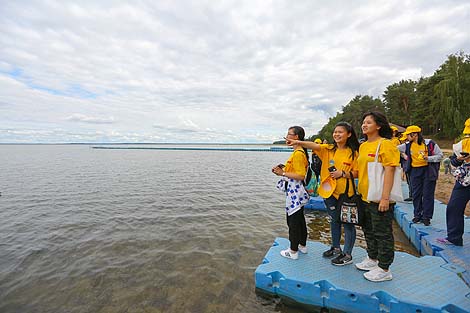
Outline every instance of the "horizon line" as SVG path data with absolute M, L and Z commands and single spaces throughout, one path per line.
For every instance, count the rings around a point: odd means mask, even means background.
M 184 145 L 188 144 L 203 145 L 220 145 L 224 144 L 229 145 L 267 145 L 265 144 L 271 145 L 275 143 L 271 142 L 263 142 L 255 143 L 251 142 L 243 143 L 234 143 L 220 142 L 216 143 L 202 142 L 29 142 L 25 143 L 11 142 L 0 142 L 0 145 L 129 145 L 133 144 L 150 145 L 173 145 L 177 144 Z

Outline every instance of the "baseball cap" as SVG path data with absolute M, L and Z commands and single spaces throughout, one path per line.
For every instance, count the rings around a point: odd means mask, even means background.
M 407 135 L 411 133 L 417 133 L 421 132 L 421 128 L 420 127 L 415 125 L 412 125 L 407 127 L 405 133 L 404 131 L 403 135 Z

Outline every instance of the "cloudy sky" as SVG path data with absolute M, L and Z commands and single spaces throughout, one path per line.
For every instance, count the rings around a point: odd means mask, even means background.
M 403 79 L 414 79 L 430 75 L 444 62 L 448 55 L 462 50 L 470 54 L 470 3 L 466 1 L 429 0 L 417 1 L 258 1 L 254 0 L 214 1 L 81 1 L 51 0 L 33 1 L 1 0 L 0 5 L 0 143 L 113 142 L 268 142 L 282 138 L 289 125 L 304 126 L 308 135 L 314 134 L 333 116 L 357 94 L 380 97 L 387 85 Z

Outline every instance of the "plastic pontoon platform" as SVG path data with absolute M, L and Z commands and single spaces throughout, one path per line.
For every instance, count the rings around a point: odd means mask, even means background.
M 325 211 L 326 211 L 326 207 L 323 198 L 319 197 L 312 197 L 308 200 L 310 201 L 304 206 L 304 209 L 308 210 Z
M 299 260 L 290 260 L 280 256 L 279 251 L 287 248 L 289 244 L 287 239 L 277 238 L 265 257 L 262 264 L 255 270 L 255 281 L 256 287 L 270 294 L 287 297 L 299 303 L 322 307 L 332 308 L 348 312 L 470 312 L 470 218 L 465 218 L 464 247 L 443 245 L 435 241 L 437 237 L 446 237 L 445 204 L 435 200 L 434 215 L 430 226 L 412 223 L 414 205 L 410 202 L 397 202 L 394 213 L 395 219 L 411 242 L 424 257 L 418 258 L 402 252 L 396 252 L 394 262 L 391 267 L 394 277 L 392 281 L 377 283 L 370 282 L 364 279 L 361 271 L 356 270 L 354 265 L 339 267 L 331 265 L 330 260 L 322 257 L 321 253 L 329 247 L 317 242 L 308 242 L 309 255 L 300 255 Z M 310 199 L 307 209 L 323 211 L 327 209 L 319 197 Z M 358 262 L 367 254 L 363 248 L 355 247 L 353 251 L 354 260 Z M 408 186 L 403 183 L 403 194 L 408 195 Z
M 463 280 L 459 278 L 453 269 L 448 267 L 446 261 L 440 257 L 428 256 L 418 258 L 403 252 L 396 252 L 394 262 L 391 267 L 394 280 L 378 283 L 367 281 L 363 276 L 364 272 L 356 269 L 354 265 L 338 266 L 331 265 L 330 260 L 322 257 L 321 253 L 329 247 L 319 242 L 307 242 L 309 253 L 299 255 L 299 260 L 291 260 L 281 256 L 280 251 L 289 247 L 289 241 L 284 238 L 277 238 L 267 253 L 262 264 L 255 270 L 255 283 L 257 288 L 270 294 L 288 298 L 302 304 L 328 308 L 348 312 L 433 312 L 454 312 L 459 313 L 470 312 L 470 290 Z M 359 261 L 367 255 L 364 249 L 356 247 L 353 253 L 355 261 Z

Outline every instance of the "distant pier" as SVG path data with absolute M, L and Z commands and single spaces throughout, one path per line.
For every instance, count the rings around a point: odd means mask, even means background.
M 276 152 L 292 152 L 293 150 L 292 148 L 284 147 L 255 148 L 247 147 L 141 147 L 111 146 L 92 146 L 93 149 L 129 150 L 166 150 L 189 151 L 253 151 Z

